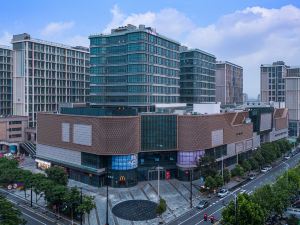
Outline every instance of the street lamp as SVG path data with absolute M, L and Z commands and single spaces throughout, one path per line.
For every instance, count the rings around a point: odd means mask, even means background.
M 237 199 L 237 195 L 235 194 L 233 194 L 235 201 L 234 200 L 235 204 L 235 225 L 238 225 L 237 214 L 238 207 L 237 204 L 238 204 Z
M 158 181 L 157 186 L 158 184 L 157 190 L 158 190 L 157 194 L 158 192 L 158 203 L 160 199 L 160 170 L 164 168 L 162 167 L 159 166 L 159 164 L 156 168 L 156 169 L 158 172 L 158 179 L 157 179 Z
M 192 199 L 192 187 L 193 173 L 193 168 L 191 168 L 190 171 L 190 208 L 193 208 Z
M 106 169 L 106 221 L 105 225 L 109 225 L 108 220 L 108 166 Z

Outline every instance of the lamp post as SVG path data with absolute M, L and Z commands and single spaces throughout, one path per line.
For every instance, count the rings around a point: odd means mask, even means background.
M 192 187 L 193 173 L 193 168 L 191 168 L 190 171 L 190 208 L 193 208 L 192 197 Z
M 235 225 L 238 225 L 237 214 L 238 207 L 237 204 L 238 204 L 237 199 L 237 195 L 235 194 L 233 194 L 235 201 L 234 200 L 235 204 Z
M 82 188 L 83 187 L 80 187 L 80 201 L 81 205 L 83 201 Z M 83 221 L 83 214 L 81 211 L 80 216 L 80 225 L 82 225 Z
M 32 184 L 31 187 L 31 193 L 30 204 L 31 208 L 33 204 L 32 193 L 33 195 L 32 190 Z
M 108 168 L 106 168 L 106 221 L 105 225 L 109 225 L 108 220 Z
M 224 186 L 224 156 L 222 152 L 222 165 L 221 172 L 223 184 Z
M 289 182 L 288 175 L 289 164 L 285 162 L 282 162 L 285 164 L 287 173 L 287 184 Z

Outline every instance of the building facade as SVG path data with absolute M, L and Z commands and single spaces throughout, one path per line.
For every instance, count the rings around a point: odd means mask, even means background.
M 198 49 L 191 49 L 183 48 L 180 54 L 180 102 L 190 104 L 194 104 L 208 102 L 215 102 L 216 88 L 216 57 L 213 55 L 205 52 Z
M 241 104 L 243 103 L 243 69 L 242 67 L 237 65 L 230 62 L 225 61 L 225 62 L 220 61 L 216 63 L 216 100 L 217 102 L 221 102 L 222 105 Z
M 278 61 L 271 64 L 273 65 L 265 64 L 261 65 L 260 69 L 261 73 L 260 85 L 260 93 L 261 101 L 267 103 L 271 101 L 278 102 L 285 102 L 285 80 L 284 78 L 286 77 L 287 71 L 288 66 L 282 61 Z
M 12 49 L 6 46 L 0 46 L 0 115 L 8 115 L 12 114 L 12 86 L 13 66 L 13 53 Z
M 249 112 L 234 112 L 221 114 L 201 115 L 187 115 L 152 113 L 147 113 L 124 115 L 109 114 L 95 115 L 95 109 L 89 112 L 80 110 L 66 110 L 67 114 L 59 114 L 39 113 L 37 131 L 37 166 L 50 165 L 59 165 L 65 167 L 72 179 L 98 186 L 103 186 L 106 170 L 109 174 L 109 182 L 112 187 L 127 187 L 136 185 L 138 181 L 157 179 L 157 169 L 158 165 L 161 171 L 160 178 L 164 179 L 177 178 L 183 180 L 190 179 L 186 175 L 186 171 L 194 170 L 194 180 L 201 176 L 197 168 L 198 159 L 204 155 L 213 156 L 220 164 L 223 157 L 225 167 L 236 163 L 238 154 L 247 154 L 260 145 L 260 137 L 253 130 L 253 124 L 247 120 Z M 49 136 L 49 128 L 54 135 Z
M 14 35 L 12 41 L 14 53 L 13 98 L 13 113 L 16 115 L 29 116 L 29 126 L 34 127 L 36 123 L 36 112 L 53 112 L 58 111 L 58 107 L 59 103 L 74 102 L 85 102 L 89 92 L 89 49 L 82 47 L 72 47 L 46 41 L 34 39 L 28 34 L 24 33 L 19 35 Z
M 300 68 L 288 68 L 287 71 L 287 75 L 285 78 L 285 100 L 286 106 L 289 110 L 289 135 L 291 136 L 298 137 L 300 134 Z
M 14 116 L 8 115 L 10 116 L 4 116 L 0 117 L 0 151 L 2 152 L 6 152 L 10 151 L 12 153 L 16 153 L 19 148 L 19 144 L 25 141 L 26 140 L 26 136 L 25 131 L 28 125 L 28 117 L 22 116 Z
M 138 107 L 140 111 L 150 111 L 149 109 L 153 104 L 160 103 L 179 103 L 179 43 L 156 33 L 154 29 L 143 25 L 136 27 L 132 25 L 126 25 L 128 26 L 112 29 L 111 34 L 104 35 L 104 34 L 90 36 L 91 61 L 91 83 L 90 102 L 94 105 L 121 106 L 129 106 Z

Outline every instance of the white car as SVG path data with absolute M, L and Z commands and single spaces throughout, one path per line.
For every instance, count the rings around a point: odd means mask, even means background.
M 268 170 L 268 171 L 272 169 L 272 166 L 270 165 L 268 165 L 264 167 Z
M 221 189 L 218 193 L 218 197 L 222 198 L 229 194 L 229 191 L 226 189 Z
M 287 155 L 284 157 L 286 160 L 290 159 L 290 155 Z
M 268 170 L 266 167 L 263 167 L 261 170 L 261 172 L 265 173 L 269 171 Z
M 246 193 L 246 190 L 242 189 L 239 191 L 239 194 L 242 194 Z

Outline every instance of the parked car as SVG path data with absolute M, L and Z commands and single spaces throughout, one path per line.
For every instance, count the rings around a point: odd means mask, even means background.
M 229 194 L 229 191 L 226 189 L 221 189 L 218 193 L 218 197 L 222 198 Z
M 284 157 L 286 160 L 290 159 L 291 155 L 289 154 Z
M 268 170 L 266 167 L 263 167 L 261 170 L 261 172 L 265 173 L 269 171 Z
M 247 192 L 246 191 L 245 189 L 241 189 L 239 192 L 239 194 L 243 194 Z
M 264 167 L 268 170 L 266 171 L 268 171 L 272 169 L 272 166 L 270 165 L 268 165 Z
M 256 175 L 253 173 L 251 174 L 249 174 L 249 179 L 251 180 L 255 179 Z
M 199 209 L 203 209 L 208 207 L 210 204 L 207 200 L 201 200 L 196 207 Z

